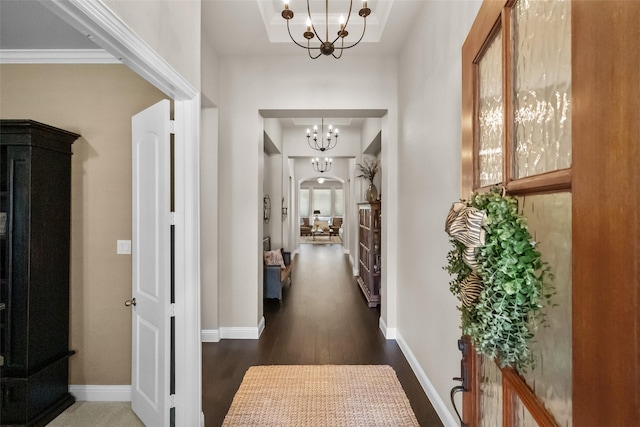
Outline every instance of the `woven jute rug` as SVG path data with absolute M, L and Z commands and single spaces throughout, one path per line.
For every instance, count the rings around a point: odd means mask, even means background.
M 315 239 L 311 236 L 300 236 L 300 243 L 309 244 L 341 244 L 342 240 L 339 236 L 319 235 L 315 237 Z
M 222 427 L 249 426 L 260 426 L 299 427 L 303 426 L 326 427 L 378 426 L 390 427 L 419 426 L 408 399 L 392 367 L 385 365 L 288 365 L 284 366 L 255 366 L 248 369 L 225 419 Z

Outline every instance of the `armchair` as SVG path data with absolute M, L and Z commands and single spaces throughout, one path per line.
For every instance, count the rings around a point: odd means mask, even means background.
M 339 235 L 339 231 L 342 226 L 343 218 L 341 217 L 335 217 L 332 219 L 332 223 L 330 227 L 330 236 Z
M 309 223 L 309 219 L 308 217 L 304 217 L 303 219 L 302 217 L 302 223 L 300 226 L 300 235 L 303 236 L 310 236 L 311 234 L 311 227 Z

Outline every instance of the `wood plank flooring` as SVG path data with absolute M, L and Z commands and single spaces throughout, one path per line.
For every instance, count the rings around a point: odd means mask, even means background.
M 266 300 L 264 305 L 265 329 L 259 340 L 223 340 L 218 343 L 203 343 L 203 405 L 206 427 L 220 426 L 247 369 L 252 365 L 313 364 L 388 364 L 394 368 L 421 426 L 441 426 L 442 424 L 395 340 L 385 340 L 378 326 L 379 309 L 368 308 L 359 288 L 353 277 L 350 265 L 341 245 L 335 244 L 314 245 L 304 244 L 294 261 L 291 286 L 285 286 L 281 305 L 277 300 Z

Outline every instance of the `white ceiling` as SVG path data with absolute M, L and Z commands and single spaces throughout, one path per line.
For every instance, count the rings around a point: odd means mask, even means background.
M 286 28 L 286 22 L 281 16 L 283 0 L 202 0 L 202 34 L 221 55 L 299 55 L 305 52 L 290 41 Z M 0 49 L 96 49 L 96 45 L 84 35 L 78 32 L 52 13 L 37 0 L 0 0 Z M 417 10 L 427 0 L 368 0 L 368 6 L 373 11 L 367 19 L 367 30 L 361 44 L 357 48 L 345 51 L 345 55 L 393 54 L 397 52 L 411 27 Z M 305 41 L 301 34 L 305 30 L 306 0 L 291 0 L 290 9 L 296 14 L 291 21 L 292 33 L 299 42 Z M 345 40 L 352 43 L 360 35 L 362 20 L 357 13 L 362 4 L 361 0 L 354 0 L 351 18 L 347 28 L 350 34 Z M 337 15 L 348 13 L 349 0 L 330 0 L 330 36 L 337 32 Z M 324 34 L 324 0 L 310 0 L 311 12 L 319 34 Z M 334 58 L 320 58 L 328 60 Z
M 233 55 L 308 55 L 303 49 L 294 45 L 289 38 L 286 27 L 286 22 L 281 16 L 283 0 L 202 0 L 202 37 L 208 40 L 220 56 Z M 0 0 L 0 49 L 95 49 L 100 48 L 86 36 L 75 30 L 37 1 L 33 0 Z M 417 11 L 426 0 L 368 0 L 368 7 L 373 11 L 367 19 L 367 30 L 361 45 L 345 51 L 344 55 L 354 56 L 371 55 L 393 55 L 398 52 L 413 23 Z M 319 122 L 321 117 L 326 114 L 325 122 L 344 128 L 348 126 L 361 128 L 364 117 L 380 117 L 380 111 L 364 112 L 346 112 L 337 110 L 329 112 L 288 112 L 264 116 L 280 118 L 283 128 L 308 127 Z M 290 0 L 290 8 L 295 14 L 291 22 L 291 32 L 300 43 L 304 40 L 301 33 L 305 30 L 306 0 Z M 352 14 L 347 28 L 350 34 L 344 43 L 354 42 L 360 36 L 362 18 L 358 16 L 358 11 L 362 6 L 362 0 L 353 0 Z M 349 0 L 330 0 L 329 5 L 330 35 L 338 31 L 337 22 L 340 12 L 346 16 L 349 6 Z M 324 0 L 310 0 L 311 12 L 319 34 L 324 34 Z M 337 61 L 331 57 L 320 57 L 317 61 Z
M 99 47 L 88 38 L 73 28 L 50 11 L 38 1 L 30 0 L 0 0 L 0 49 L 98 49 Z
M 286 20 L 281 17 L 283 6 L 283 0 L 202 0 L 202 27 L 203 37 L 209 39 L 220 55 L 307 55 L 303 49 L 294 45 L 289 38 L 286 26 Z M 417 11 L 426 0 L 368 0 L 368 7 L 373 11 L 367 19 L 367 29 L 363 41 L 357 48 L 346 50 L 344 55 L 396 54 L 411 27 Z M 307 9 L 305 0 L 290 0 L 290 9 L 295 13 L 291 23 L 291 32 L 298 42 L 307 42 L 301 35 L 306 29 L 306 13 Z M 349 7 L 349 0 L 330 0 L 329 5 L 329 30 L 330 38 L 338 32 L 338 17 L 341 13 L 346 17 Z M 357 15 L 362 5 L 362 0 L 353 0 L 352 14 L 347 28 L 349 34 L 344 43 L 352 43 L 360 37 L 362 26 L 362 18 Z M 310 0 L 310 7 L 314 24 L 318 23 L 316 29 L 320 35 L 325 34 L 325 1 Z M 335 60 L 332 58 L 319 58 L 319 60 Z

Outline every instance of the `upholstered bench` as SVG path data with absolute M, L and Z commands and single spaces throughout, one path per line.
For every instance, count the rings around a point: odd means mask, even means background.
M 264 260 L 263 283 L 263 298 L 268 299 L 276 298 L 282 301 L 282 288 L 286 282 L 291 283 L 291 256 L 290 252 L 286 252 L 282 248 L 275 251 L 271 251 L 270 237 L 266 237 L 263 241 Z M 273 260 L 277 258 L 277 262 Z

